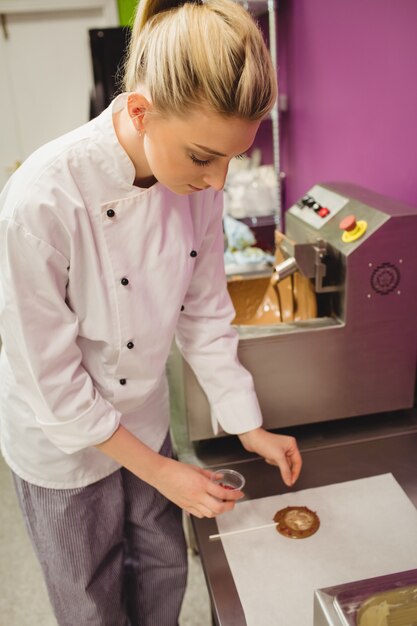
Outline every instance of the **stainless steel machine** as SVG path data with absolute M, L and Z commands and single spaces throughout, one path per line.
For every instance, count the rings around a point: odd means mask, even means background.
M 417 569 L 407 571 L 317 590 L 314 595 L 314 626 L 360 626 L 392 624 L 399 626 L 408 626 L 416 623 L 417 617 Z
M 413 406 L 416 376 L 417 330 L 417 209 L 348 183 L 315 184 L 286 214 L 286 232 L 282 244 L 283 262 L 274 269 L 276 281 L 298 271 L 312 283 L 317 300 L 317 315 L 311 319 L 265 325 L 238 325 L 240 362 L 252 373 L 266 428 L 272 429 L 409 408 Z M 188 364 L 176 352 L 170 371 L 175 373 L 171 382 L 176 398 L 176 409 L 185 419 L 189 440 L 197 441 L 214 437 L 207 399 Z M 255 280 L 256 276 L 246 277 L 241 280 Z

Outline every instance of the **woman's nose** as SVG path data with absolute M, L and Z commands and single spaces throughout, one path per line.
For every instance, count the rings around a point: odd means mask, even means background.
M 228 164 L 219 166 L 208 173 L 203 177 L 204 183 L 209 186 L 218 191 L 222 190 L 224 186 L 228 170 Z

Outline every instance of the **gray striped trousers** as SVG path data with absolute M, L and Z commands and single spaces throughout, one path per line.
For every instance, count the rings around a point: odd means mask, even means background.
M 35 486 L 14 475 L 14 483 L 29 534 L 42 568 L 51 603 L 59 626 L 176 626 L 185 590 L 187 573 L 187 556 L 180 509 L 170 502 L 149 485 L 123 468 L 104 479 L 83 488 L 56 490 Z M 170 442 L 168 437 L 160 453 L 170 455 Z

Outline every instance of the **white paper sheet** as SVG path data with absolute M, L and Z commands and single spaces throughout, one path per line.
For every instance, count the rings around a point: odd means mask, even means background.
M 304 539 L 291 539 L 281 536 L 274 527 L 221 538 L 247 621 L 247 626 L 313 626 L 313 596 L 316 589 L 411 569 L 417 568 L 417 510 L 390 473 L 378 476 L 239 503 L 231 512 L 218 517 L 217 522 L 220 533 L 262 525 L 273 521 L 274 513 L 287 506 L 306 506 L 318 514 L 321 524 L 316 534 Z

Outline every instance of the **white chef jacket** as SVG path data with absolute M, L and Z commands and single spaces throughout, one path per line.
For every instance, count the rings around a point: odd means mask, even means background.
M 0 197 L 0 332 L 3 342 L 0 360 L 0 391 L 1 445 L 4 458 L 18 476 L 36 485 L 54 488 L 76 488 L 95 482 L 119 468 L 117 463 L 93 447 L 111 437 L 120 423 L 153 449 L 158 451 L 168 430 L 169 410 L 165 366 L 175 332 L 180 350 L 195 372 L 210 401 L 214 430 L 220 425 L 227 433 L 241 433 L 260 426 L 261 415 L 250 374 L 237 362 L 237 335 L 230 325 L 235 313 L 227 293 L 223 261 L 222 194 L 210 189 L 189 195 L 176 195 L 158 182 L 147 190 L 134 186 L 135 168 L 115 135 L 112 114 L 126 105 L 126 94 L 122 94 L 97 118 L 35 151 L 11 178 Z

